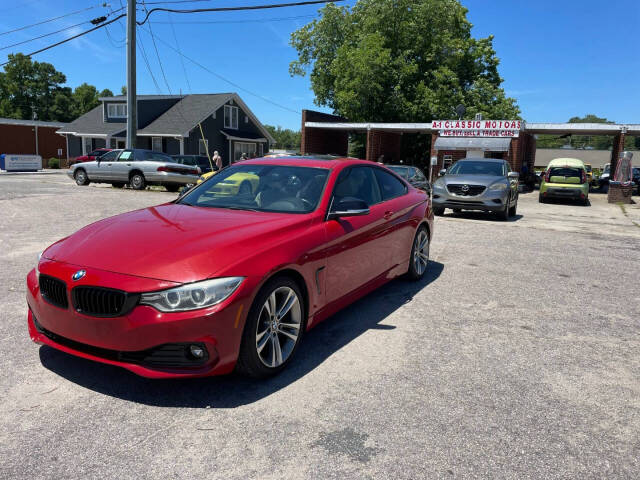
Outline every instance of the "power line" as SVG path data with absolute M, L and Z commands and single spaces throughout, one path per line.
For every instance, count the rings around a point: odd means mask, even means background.
M 90 10 L 95 8 L 102 7 L 106 6 L 106 3 L 102 3 L 72 12 L 53 18 L 52 18 L 36 23 L 21 27 L 15 29 L 0 33 L 0 36 L 19 31 L 47 23 L 70 16 Z
M 168 23 L 177 24 L 228 24 L 251 23 L 263 23 L 293 20 L 315 18 L 317 15 L 302 15 L 300 16 L 282 17 L 278 17 L 262 19 L 227 20 L 203 21 L 173 21 L 171 22 L 155 21 L 156 24 L 170 24 Z
M 153 73 L 142 41 L 139 36 L 136 36 L 137 43 L 140 48 L 143 59 L 145 64 L 154 84 L 158 94 L 161 94 L 162 92 L 156 79 Z
M 269 99 L 247 89 L 211 70 L 200 63 L 177 50 L 165 41 L 158 37 L 157 40 L 186 59 L 204 70 L 236 88 L 264 101 L 278 107 L 300 115 L 301 112 L 277 103 Z
M 144 5 L 164 4 L 168 4 L 187 3 L 206 2 L 213 1 L 211 0 L 176 0 L 170 1 L 164 0 L 166 1 L 143 2 L 146 4 Z
M 250 6 L 230 7 L 223 7 L 199 9 L 191 9 L 187 10 L 183 9 L 172 9 L 161 7 L 157 7 L 147 11 L 146 15 L 142 22 L 135 22 L 139 25 L 145 24 L 151 14 L 157 11 L 164 11 L 174 13 L 196 13 L 211 12 L 234 11 L 259 10 L 291 7 L 308 5 L 332 3 L 345 0 L 309 0 L 307 1 L 279 4 L 274 4 Z
M 117 17 L 90 29 L 68 38 L 48 46 L 27 54 L 24 56 L 31 56 L 37 54 L 55 47 L 85 35 L 99 29 L 104 27 L 116 21 L 121 18 L 126 17 L 126 14 L 122 14 Z M 4 66 L 10 62 L 8 61 L 0 64 L 0 66 Z
M 9 45 L 0 48 L 0 50 L 4 50 L 9 48 L 27 43 L 47 37 L 67 30 L 70 30 L 86 23 L 90 23 L 95 24 L 101 22 L 97 22 L 100 18 L 88 20 L 51 32 L 44 34 L 25 40 Z M 106 15 L 107 18 L 121 10 L 121 9 L 115 10 L 117 11 L 112 11 Z
M 149 20 L 149 30 L 156 55 L 160 68 L 163 79 L 169 93 L 170 94 L 172 94 L 171 89 L 167 80 L 163 66 L 155 40 L 155 36 L 152 31 L 151 23 Z
M 189 79 L 184 62 L 184 59 L 182 55 L 179 56 L 184 76 L 188 87 L 189 93 L 191 93 L 191 87 Z M 180 51 L 180 48 L 174 26 L 173 21 L 171 17 L 171 14 L 167 12 L 167 16 L 169 20 L 175 43 L 177 49 Z

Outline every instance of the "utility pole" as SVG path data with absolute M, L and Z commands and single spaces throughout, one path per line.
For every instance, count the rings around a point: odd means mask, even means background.
M 137 123 L 136 79 L 136 0 L 127 0 L 127 53 L 126 57 L 127 63 L 127 125 L 126 148 L 132 149 L 136 147 Z
M 39 155 L 39 147 L 38 132 L 38 128 L 37 124 L 34 123 L 35 137 L 35 151 L 36 155 Z M 32 120 L 33 118 L 34 122 L 38 119 L 37 115 L 35 111 L 33 111 L 32 116 Z M 34 108 L 32 105 L 32 110 L 34 110 Z

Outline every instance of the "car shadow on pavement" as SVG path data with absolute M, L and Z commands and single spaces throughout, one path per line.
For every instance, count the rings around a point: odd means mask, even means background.
M 194 379 L 153 380 L 140 377 L 122 368 L 91 361 L 70 355 L 47 346 L 41 346 L 39 351 L 41 362 L 44 367 L 66 379 L 90 390 L 121 399 L 152 406 L 196 408 L 231 408 L 255 402 L 293 383 L 311 371 L 333 354 L 367 331 L 372 329 L 389 330 L 395 329 L 393 325 L 381 324 L 389 315 L 410 301 L 417 294 L 440 276 L 444 268 L 443 264 L 430 261 L 428 270 L 422 280 L 414 282 L 403 279 L 397 279 L 381 287 L 323 322 L 307 333 L 290 365 L 280 375 L 264 380 L 249 379 L 234 374 L 225 376 Z
M 496 215 L 492 213 L 479 211 L 466 211 L 464 210 L 458 213 L 446 211 L 443 217 L 448 218 L 461 218 L 473 220 L 489 221 L 494 222 L 505 222 Z M 520 214 L 515 215 L 510 217 L 507 222 L 515 222 L 524 217 Z

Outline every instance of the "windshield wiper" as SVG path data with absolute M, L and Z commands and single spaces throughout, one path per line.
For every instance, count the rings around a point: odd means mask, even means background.
M 262 211 L 254 208 L 247 207 L 233 206 L 223 206 L 217 205 L 214 207 L 220 208 L 224 208 L 234 210 L 252 211 L 255 212 L 260 212 Z

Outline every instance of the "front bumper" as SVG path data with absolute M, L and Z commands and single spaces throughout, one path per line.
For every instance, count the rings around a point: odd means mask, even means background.
M 495 191 L 485 190 L 481 195 L 469 196 L 456 195 L 444 189 L 438 190 L 433 189 L 433 206 L 437 207 L 453 209 L 472 210 L 495 212 L 499 212 L 504 210 L 508 197 L 509 191 Z
M 234 369 L 238 354 L 247 311 L 250 305 L 251 282 L 247 278 L 235 293 L 219 305 L 188 312 L 162 313 L 150 306 L 138 305 L 124 316 L 103 318 L 85 315 L 76 311 L 72 305 L 71 289 L 75 284 L 96 285 L 112 288 L 123 288 L 122 277 L 128 277 L 130 283 L 132 277 L 87 268 L 86 277 L 72 285 L 67 281 L 67 292 L 69 307 L 65 309 L 52 305 L 42 298 L 34 269 L 27 275 L 28 330 L 33 341 L 84 358 L 121 367 L 147 378 L 196 377 L 229 373 Z M 59 279 L 70 279 L 77 266 L 56 262 L 41 262 L 41 270 L 46 266 L 44 273 Z M 206 359 L 189 363 L 188 349 L 193 343 L 206 348 Z M 143 288 L 148 289 L 150 280 L 145 279 Z M 165 358 L 172 357 L 176 362 L 167 362 Z

